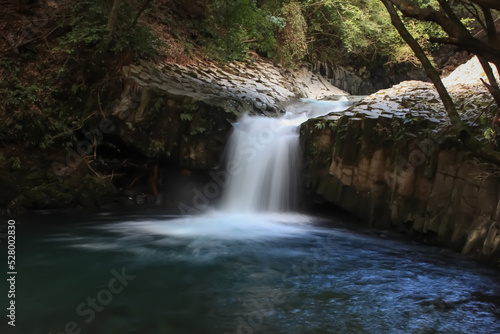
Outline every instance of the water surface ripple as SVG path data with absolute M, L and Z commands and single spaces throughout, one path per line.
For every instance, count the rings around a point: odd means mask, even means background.
M 172 218 L 160 216 L 116 215 L 81 219 L 72 223 L 55 225 L 40 223 L 40 229 L 20 233 L 18 244 L 18 304 L 18 324 L 16 333 L 61 333 L 69 322 L 74 322 L 83 333 L 103 334 L 126 333 L 354 333 L 500 333 L 500 286 L 498 272 L 462 258 L 458 255 L 369 230 L 348 229 L 345 221 L 330 222 L 310 216 L 295 214 L 225 214 L 214 212 L 203 216 L 183 218 Z M 118 293 L 113 293 L 111 301 L 105 299 L 114 270 L 135 277 Z M 87 299 L 96 296 L 107 302 L 91 318 Z M 3 334 L 6 328 L 3 321 L 0 329 Z

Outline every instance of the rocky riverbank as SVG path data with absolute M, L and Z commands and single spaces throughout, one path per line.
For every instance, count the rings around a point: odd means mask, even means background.
M 6 190 L 0 199 L 4 214 L 26 210 L 77 207 L 88 209 L 107 207 L 111 205 L 154 205 L 177 210 L 181 203 L 192 203 L 199 189 L 210 181 L 210 172 L 221 168 L 221 159 L 232 124 L 240 115 L 247 112 L 275 116 L 283 112 L 286 105 L 299 98 L 319 99 L 348 94 L 304 68 L 292 71 L 277 67 L 264 60 L 225 64 L 200 62 L 185 66 L 169 63 L 157 65 L 143 62 L 123 67 L 121 92 L 102 109 L 102 119 L 95 128 L 82 131 L 79 136 L 81 140 L 65 152 L 32 152 L 19 161 L 14 158 L 24 154 L 16 147 L 4 150 L 3 167 L 0 174 L 0 181 Z M 475 158 L 465 149 L 450 130 L 450 124 L 437 93 L 431 84 L 419 81 L 408 81 L 369 96 L 346 111 L 310 120 L 301 126 L 305 164 L 305 187 L 315 202 L 331 203 L 353 213 L 372 225 L 403 231 L 423 241 L 442 245 L 479 258 L 494 261 L 500 258 L 500 169 Z M 452 72 L 445 82 L 463 118 L 478 137 L 484 140 L 487 123 L 483 120 L 496 107 L 479 79 L 481 71 L 476 59 Z
M 360 103 L 341 114 L 332 114 L 309 121 L 303 125 L 302 132 L 305 148 L 306 170 L 306 186 L 311 194 L 318 195 L 317 199 L 330 202 L 349 211 L 372 225 L 403 231 L 423 241 L 448 247 L 460 252 L 495 263 L 500 259 L 500 168 L 473 157 L 452 134 L 449 121 L 437 93 L 432 85 L 417 81 L 408 81 L 369 96 Z M 486 89 L 479 80 L 482 71 L 476 59 L 473 59 L 444 80 L 461 114 L 476 135 L 484 140 L 485 125 L 481 121 L 481 115 L 488 115 L 495 107 Z

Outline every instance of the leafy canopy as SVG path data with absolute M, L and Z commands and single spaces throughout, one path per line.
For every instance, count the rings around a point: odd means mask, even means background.
M 208 6 L 207 14 L 198 27 L 204 37 L 201 43 L 212 57 L 225 60 L 243 59 L 252 51 L 273 58 L 288 67 L 294 67 L 305 59 L 324 61 L 340 62 L 359 66 L 368 65 L 374 66 L 387 65 L 409 62 L 418 63 L 410 49 L 392 26 L 388 15 L 380 1 L 365 0 L 231 0 L 207 0 Z M 427 22 L 412 21 L 412 33 L 417 39 L 424 40 L 429 34 L 443 35 L 440 27 Z M 422 4 L 436 6 L 436 0 L 422 0 Z M 428 51 L 432 51 L 432 47 L 425 46 Z

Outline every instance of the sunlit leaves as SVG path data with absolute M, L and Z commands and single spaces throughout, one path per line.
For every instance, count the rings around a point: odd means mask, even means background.
M 307 46 L 306 37 L 307 25 L 303 16 L 301 7 L 298 2 L 293 1 L 284 5 L 282 11 L 283 14 L 286 19 L 286 26 L 280 31 L 279 50 L 280 61 L 288 67 L 292 67 L 303 59 L 307 51 Z

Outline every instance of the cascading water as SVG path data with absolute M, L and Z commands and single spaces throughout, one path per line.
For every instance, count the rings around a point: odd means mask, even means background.
M 232 170 L 230 183 L 223 202 L 225 211 L 247 212 L 252 211 L 287 211 L 292 208 L 296 198 L 297 188 L 297 173 L 299 158 L 299 139 L 298 126 L 287 124 L 286 120 L 266 117 L 246 115 L 242 117 L 236 125 L 228 146 L 228 170 Z
M 300 163 L 299 129 L 301 124 L 308 119 L 332 112 L 345 110 L 349 104 L 345 98 L 339 101 L 316 101 L 303 99 L 299 103 L 289 106 L 284 116 L 279 118 L 245 115 L 236 123 L 227 148 L 227 169 L 230 176 L 230 182 L 223 198 L 222 210 L 233 212 L 254 212 L 267 211 L 278 212 L 289 211 L 297 207 Z

